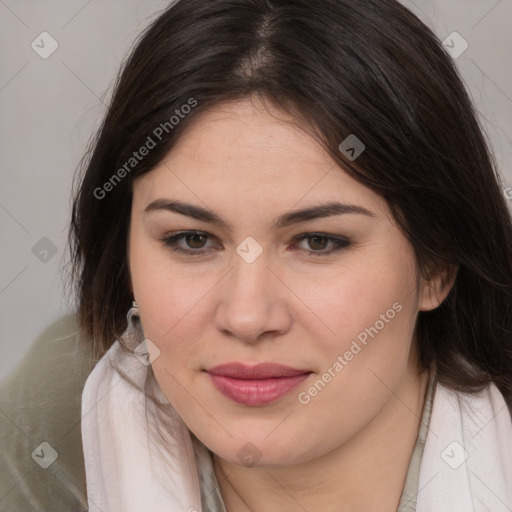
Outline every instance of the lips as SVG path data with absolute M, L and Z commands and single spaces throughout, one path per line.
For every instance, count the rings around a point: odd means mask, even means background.
M 310 371 L 273 363 L 262 363 L 255 365 L 249 365 L 234 362 L 221 365 L 206 370 L 213 384 L 223 395 L 237 403 L 252 406 L 265 405 L 277 400 L 290 392 L 309 376 Z

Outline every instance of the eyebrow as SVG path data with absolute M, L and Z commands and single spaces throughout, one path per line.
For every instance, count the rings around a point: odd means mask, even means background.
M 334 201 L 326 203 L 288 212 L 278 217 L 273 224 L 272 229 L 276 229 L 283 228 L 298 223 L 310 221 L 315 219 L 345 214 L 358 214 L 373 217 L 377 217 L 374 213 L 361 206 L 341 203 Z M 144 211 L 145 214 L 157 211 L 166 211 L 173 212 L 222 227 L 230 231 L 233 231 L 232 225 L 224 220 L 212 210 L 176 200 L 158 199 L 149 204 Z

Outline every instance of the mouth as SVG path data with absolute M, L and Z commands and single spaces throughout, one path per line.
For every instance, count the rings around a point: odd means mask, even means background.
M 288 394 L 309 376 L 312 372 L 308 370 L 298 369 L 274 363 L 262 363 L 255 365 L 249 365 L 242 363 L 227 363 L 206 370 L 211 381 L 216 389 L 228 398 L 237 403 L 250 406 L 257 406 L 269 404 Z

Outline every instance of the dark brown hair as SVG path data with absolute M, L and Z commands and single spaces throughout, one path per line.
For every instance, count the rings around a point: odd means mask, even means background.
M 293 116 L 323 145 L 335 161 L 353 177 L 386 199 L 398 224 L 414 248 L 420 270 L 449 265 L 459 266 L 455 282 L 448 296 L 436 310 L 419 313 L 416 330 L 420 365 L 424 368 L 437 361 L 439 381 L 450 387 L 471 393 L 493 380 L 506 398 L 512 404 L 512 225 L 493 156 L 485 139 L 475 111 L 454 64 L 435 35 L 411 12 L 395 0 L 181 0 L 167 8 L 141 35 L 118 76 L 113 97 L 101 127 L 84 158 L 83 173 L 73 204 L 70 244 L 80 327 L 95 357 L 100 357 L 126 328 L 126 315 L 131 299 L 127 261 L 127 243 L 133 179 L 155 168 L 198 114 L 223 102 L 255 96 L 268 100 Z M 351 133 L 367 146 L 354 164 L 337 147 Z M 127 166 L 135 151 L 148 143 L 148 137 L 159 139 L 147 155 Z

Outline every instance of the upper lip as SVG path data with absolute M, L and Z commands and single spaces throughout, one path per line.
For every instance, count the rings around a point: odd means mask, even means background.
M 232 362 L 219 365 L 205 370 L 210 374 L 242 379 L 260 379 L 284 377 L 292 377 L 311 372 L 308 370 L 298 369 L 275 363 L 260 363 L 255 365 L 251 365 L 239 362 Z

